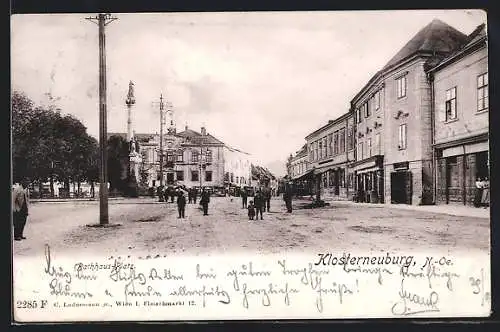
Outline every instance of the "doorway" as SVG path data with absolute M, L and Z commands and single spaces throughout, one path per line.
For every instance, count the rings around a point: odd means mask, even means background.
M 412 190 L 412 176 L 411 172 L 407 171 L 397 171 L 391 173 L 391 203 L 396 204 L 411 204 Z
M 171 185 L 172 184 L 174 183 L 174 174 L 173 172 L 169 172 L 168 174 L 167 172 L 167 184 Z
M 340 178 L 339 174 L 340 172 L 339 170 L 335 170 L 333 174 L 334 174 L 334 186 L 335 184 L 334 190 L 334 194 L 338 196 L 340 192 L 339 190 L 340 182 Z

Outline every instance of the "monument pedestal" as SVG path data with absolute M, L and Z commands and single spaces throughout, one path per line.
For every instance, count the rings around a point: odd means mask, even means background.
M 139 167 L 142 161 L 142 157 L 139 153 L 135 152 L 131 152 L 129 155 L 129 173 L 127 189 L 128 189 L 128 196 L 133 197 L 138 197 L 138 184 L 140 181 Z

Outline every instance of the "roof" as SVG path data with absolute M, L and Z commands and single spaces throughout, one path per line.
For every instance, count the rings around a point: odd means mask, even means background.
M 263 178 L 272 179 L 276 179 L 276 177 L 266 168 L 252 164 L 251 166 L 251 170 L 252 178 L 255 179 Z
M 191 129 L 187 129 L 183 131 L 176 134 L 177 136 L 185 138 L 189 143 L 193 144 L 198 145 L 202 143 L 204 144 L 225 145 L 224 143 L 208 133 L 204 136 L 200 133 Z
M 200 133 L 190 129 L 188 129 L 183 131 L 175 134 L 179 137 L 185 138 L 188 143 L 196 145 L 200 145 L 203 138 L 203 135 Z M 153 134 L 149 133 L 138 133 L 140 134 L 135 133 L 134 136 L 138 141 L 146 142 L 158 135 L 157 133 Z M 224 145 L 224 143 L 213 136 L 207 133 L 204 138 L 203 144 Z M 108 140 L 112 136 L 119 136 L 126 140 L 128 134 L 124 133 L 108 133 Z
M 450 54 L 446 56 L 433 57 L 428 60 L 425 65 L 426 71 L 433 71 L 435 70 L 463 54 L 468 50 L 473 48 L 486 40 L 486 29 L 484 23 L 477 27 L 472 33 L 467 36 L 466 40 L 463 45 Z
M 333 126 L 339 123 L 349 116 L 353 114 L 352 110 L 347 112 L 338 117 L 333 120 L 329 120 L 328 123 L 317 129 L 312 132 L 305 137 L 306 140 L 312 136 Z
M 406 44 L 382 69 L 385 70 L 390 68 L 418 53 L 427 53 L 434 54 L 443 53 L 448 54 L 455 50 L 466 42 L 467 36 L 449 25 L 438 19 L 435 19 L 426 26 L 410 39 Z

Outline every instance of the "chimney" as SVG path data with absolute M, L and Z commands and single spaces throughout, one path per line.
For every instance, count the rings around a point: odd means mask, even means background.
M 201 133 L 202 135 L 206 135 L 206 128 L 205 127 L 201 127 Z

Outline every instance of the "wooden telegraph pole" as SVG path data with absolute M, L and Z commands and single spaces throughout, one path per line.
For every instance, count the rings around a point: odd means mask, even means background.
M 94 23 L 98 24 L 99 40 L 99 152 L 100 158 L 99 171 L 100 191 L 99 189 L 100 207 L 99 225 L 107 225 L 109 222 L 108 207 L 108 195 L 107 152 L 107 127 L 106 82 L 106 64 L 105 41 L 105 26 L 118 18 L 111 17 L 111 14 L 99 14 L 95 17 L 85 18 Z
M 159 103 L 160 111 L 160 139 L 159 146 L 160 152 L 159 150 L 160 156 L 159 154 L 160 160 L 159 168 L 160 174 L 160 187 L 163 191 L 163 159 L 164 155 L 163 150 L 163 133 L 164 113 L 163 115 L 164 106 L 162 94 L 160 96 L 160 105 Z M 160 194 L 159 201 L 163 203 L 164 199 L 163 194 Z

